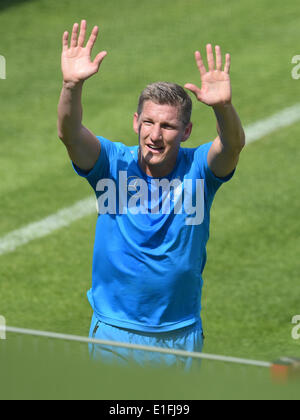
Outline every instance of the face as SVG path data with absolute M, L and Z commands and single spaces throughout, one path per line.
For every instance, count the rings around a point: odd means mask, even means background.
M 170 105 L 163 105 L 157 104 L 151 101 L 145 101 L 140 117 L 136 112 L 134 116 L 134 130 L 139 136 L 139 163 L 143 171 L 148 175 L 154 177 L 163 177 L 171 173 L 175 166 L 181 142 L 186 141 L 190 136 L 192 128 L 191 122 L 185 127 L 180 119 L 180 112 L 178 107 Z

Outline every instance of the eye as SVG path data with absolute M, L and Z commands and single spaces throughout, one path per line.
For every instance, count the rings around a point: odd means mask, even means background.
M 148 120 L 146 120 L 145 119 L 144 124 L 148 126 L 152 125 L 152 122 Z
M 168 124 L 165 124 L 161 127 L 168 130 L 172 130 L 176 129 L 176 128 Z

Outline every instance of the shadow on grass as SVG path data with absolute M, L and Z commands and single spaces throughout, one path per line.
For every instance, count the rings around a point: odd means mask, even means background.
M 34 1 L 32 0 L 1 0 L 0 3 L 0 12 L 10 7 L 17 6 L 22 4 L 26 2 L 28 3 Z

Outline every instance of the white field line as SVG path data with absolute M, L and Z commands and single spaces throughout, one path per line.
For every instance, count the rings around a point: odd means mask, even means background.
M 275 114 L 268 118 L 259 121 L 250 125 L 245 128 L 246 138 L 246 145 L 260 139 L 265 136 L 274 132 L 281 128 L 289 126 L 300 120 L 300 102 L 291 107 L 285 109 Z
M 0 256 L 14 251 L 19 247 L 28 243 L 36 239 L 44 237 L 61 228 L 69 225 L 75 221 L 96 212 L 95 201 L 95 197 L 90 197 L 76 203 L 72 206 L 61 210 L 56 213 L 45 218 L 40 221 L 32 223 L 24 227 L 11 232 L 0 238 Z M 246 140 L 247 145 L 281 128 L 289 126 L 300 120 L 300 103 L 299 103 L 275 114 L 268 118 L 259 121 L 250 125 L 245 128 Z
M 51 215 L 40 221 L 32 223 L 20 229 L 18 229 L 9 233 L 0 239 L 0 256 L 13 251 L 17 248 L 39 238 L 45 237 L 53 232 L 69 225 L 73 222 L 93 213 L 96 213 L 96 201 L 94 197 L 90 197 L 80 201 L 71 207 L 65 208 L 52 215 Z
M 136 345 L 134 344 L 103 340 L 93 339 L 85 337 L 42 331 L 9 327 L 0 327 L 0 332 L 2 328 L 7 332 L 20 334 L 34 336 L 49 338 L 68 341 L 94 344 L 126 348 L 131 349 L 155 352 L 179 356 L 197 358 L 222 362 L 269 368 L 273 365 L 269 362 L 223 356 L 179 350 L 169 349 L 151 346 Z

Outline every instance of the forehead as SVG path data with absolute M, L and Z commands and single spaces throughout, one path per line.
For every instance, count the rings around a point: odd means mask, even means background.
M 149 100 L 145 101 L 143 107 L 141 117 L 143 118 L 147 117 L 157 121 L 159 122 L 166 121 L 175 122 L 180 121 L 180 111 L 178 106 L 166 104 L 158 104 Z

